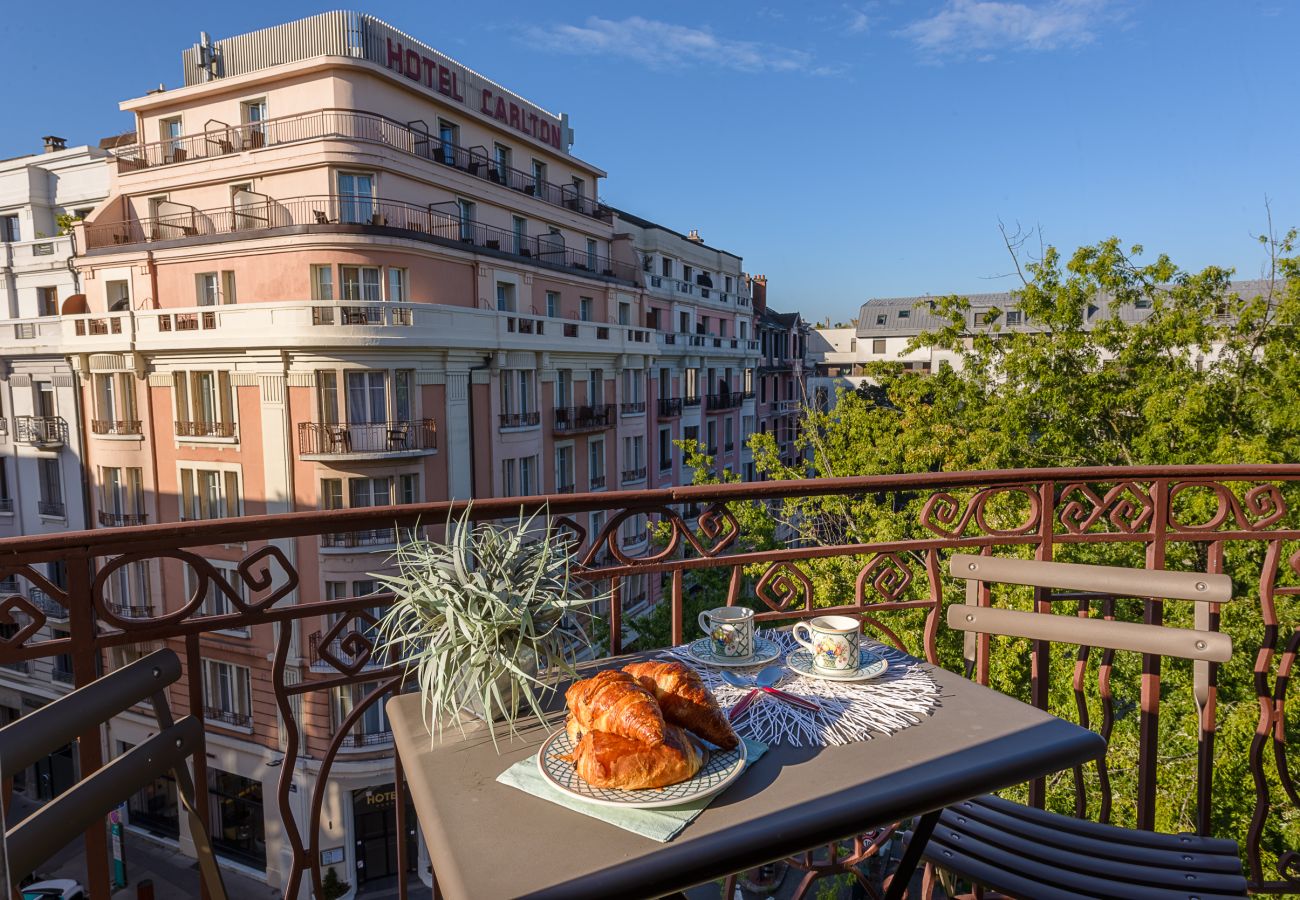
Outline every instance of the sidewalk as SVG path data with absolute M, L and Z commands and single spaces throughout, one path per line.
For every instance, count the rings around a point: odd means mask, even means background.
M 152 879 L 156 900 L 198 896 L 199 874 L 194 860 L 165 845 L 161 844 L 128 829 L 124 835 L 129 885 L 115 894 L 119 899 L 136 897 L 136 887 L 143 879 Z M 80 838 L 64 848 L 36 871 L 40 878 L 73 878 L 83 885 L 88 882 L 82 843 Z M 229 895 L 244 900 L 278 900 L 280 892 L 250 877 L 223 867 L 222 876 Z M 39 805 L 15 793 L 11 807 L 11 819 L 16 822 L 36 809 Z

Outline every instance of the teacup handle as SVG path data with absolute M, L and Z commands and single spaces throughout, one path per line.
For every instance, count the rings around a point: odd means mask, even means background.
M 791 630 L 791 634 L 795 641 L 799 644 L 815 654 L 815 648 L 812 642 L 812 634 L 810 626 L 804 622 L 799 622 L 794 625 Z M 801 628 L 807 630 L 808 640 L 803 640 L 798 633 Z
M 701 630 L 705 636 L 709 636 L 712 630 L 709 624 L 708 618 L 706 613 L 702 612 L 699 615 L 698 620 Z

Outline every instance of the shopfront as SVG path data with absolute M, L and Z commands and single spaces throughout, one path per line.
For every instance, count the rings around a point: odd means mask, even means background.
M 146 830 L 155 835 L 173 840 L 179 840 L 179 812 L 176 782 L 171 772 L 166 772 L 136 792 L 127 800 L 129 824 Z M 124 741 L 118 741 L 118 755 L 125 754 L 133 746 Z
M 209 801 L 209 828 L 215 853 L 220 856 L 262 871 L 266 870 L 266 853 L 262 783 L 214 768 L 208 768 Z
M 398 836 L 395 809 L 395 792 L 393 783 L 353 791 L 353 833 L 355 837 L 356 879 L 357 885 L 398 874 L 397 847 Z M 416 871 L 418 852 L 418 828 L 414 810 L 408 797 L 406 808 L 406 860 L 408 873 Z

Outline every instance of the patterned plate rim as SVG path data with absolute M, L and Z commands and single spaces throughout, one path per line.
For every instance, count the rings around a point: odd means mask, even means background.
M 713 749 L 705 749 L 706 758 L 699 772 L 689 780 L 663 788 L 636 790 L 598 789 L 609 793 L 626 794 L 628 799 L 606 799 L 589 796 L 562 783 L 547 769 L 545 761 L 551 750 L 566 753 L 571 749 L 565 729 L 561 728 L 545 740 L 538 751 L 537 766 L 545 782 L 562 793 L 588 804 L 613 807 L 647 809 L 677 807 L 715 795 L 726 789 L 744 772 L 747 755 L 746 745 L 742 739 L 736 749 L 728 751 Z M 639 795 L 675 788 L 680 790 L 701 778 L 711 766 L 728 768 L 718 773 L 719 781 L 710 787 L 700 788 L 682 797 L 651 799 L 642 799 Z M 559 765 L 572 766 L 569 762 L 559 761 Z M 561 741 L 563 746 L 555 747 Z
M 690 642 L 685 645 L 685 654 L 693 661 L 706 665 L 728 668 L 741 668 L 761 665 L 780 658 L 781 654 L 781 648 L 777 643 L 766 638 L 755 637 L 755 651 L 749 658 L 737 659 L 718 657 L 710 654 L 707 658 L 698 654 L 693 650 L 696 644 L 709 642 L 709 638 L 705 637 Z
M 888 670 L 888 661 L 885 657 L 866 648 L 860 648 L 859 669 L 852 674 L 835 675 L 816 672 L 811 663 L 811 652 L 803 648 L 791 651 L 784 660 L 792 670 L 801 675 L 829 681 L 850 682 L 866 681 L 878 677 Z M 808 656 L 808 666 L 795 666 L 794 657 L 801 654 Z M 880 665 L 878 670 L 872 670 L 877 663 Z M 863 672 L 864 667 L 869 671 Z

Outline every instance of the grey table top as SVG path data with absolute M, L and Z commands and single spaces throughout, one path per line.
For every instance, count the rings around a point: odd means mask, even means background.
M 1103 755 L 1106 745 L 1098 735 L 939 668 L 930 669 L 942 690 L 942 706 L 921 723 L 890 736 L 841 747 L 803 748 L 775 745 L 670 843 L 658 843 L 494 781 L 500 772 L 534 753 L 548 732 L 532 719 L 514 742 L 500 737 L 499 755 L 481 722 L 472 724 L 465 736 L 453 725 L 432 745 L 417 693 L 395 696 L 387 704 L 393 735 L 440 888 L 449 900 L 491 900 L 510 897 L 563 898 L 660 896 L 818 845 L 1056 771 Z M 591 670 L 620 666 L 637 657 L 601 660 Z

